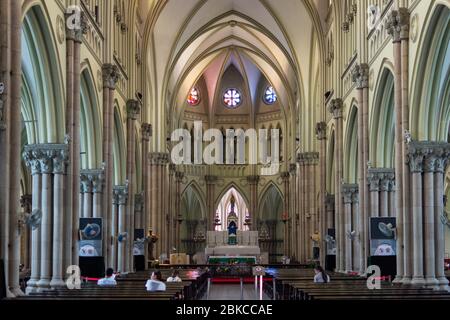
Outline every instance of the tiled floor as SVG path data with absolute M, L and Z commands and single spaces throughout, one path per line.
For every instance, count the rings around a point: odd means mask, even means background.
M 209 300 L 241 300 L 241 293 L 239 284 L 212 284 L 210 289 Z M 254 285 L 250 284 L 245 284 L 243 289 L 243 300 L 259 300 L 259 296 L 256 297 L 255 289 Z M 263 300 L 270 300 L 268 296 L 263 293 Z M 202 300 L 206 300 L 207 298 L 206 293 Z

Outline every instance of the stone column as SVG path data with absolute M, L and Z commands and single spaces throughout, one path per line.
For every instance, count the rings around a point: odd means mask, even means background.
M 110 257 L 111 255 L 111 261 L 109 267 L 113 268 L 113 270 L 118 271 L 117 255 L 118 237 L 119 233 L 118 229 L 119 209 L 119 195 L 120 191 L 116 185 L 113 190 L 112 206 L 111 221 L 111 252 Z
M 282 172 L 281 174 L 281 178 L 282 178 L 285 196 L 284 201 L 284 210 L 282 220 L 283 218 L 284 226 L 283 253 L 285 256 L 289 256 L 289 240 L 288 223 L 290 218 L 289 213 L 289 193 L 290 191 L 289 187 L 289 183 L 290 173 L 288 172 Z
M 168 208 L 167 215 L 168 213 L 167 222 L 167 228 L 168 236 L 166 242 L 166 250 L 169 260 L 170 258 L 170 254 L 175 244 L 175 240 L 174 238 L 175 234 L 174 229 L 176 227 L 176 223 L 174 215 L 175 207 L 175 194 L 174 196 L 176 185 L 175 181 L 176 167 L 174 164 L 169 164 L 168 189 Z
M 36 212 L 36 210 L 41 210 L 42 206 L 42 196 L 41 198 L 42 182 L 41 169 L 38 152 L 26 146 L 23 155 L 23 157 L 27 167 L 31 168 L 32 182 L 32 204 L 32 212 Z M 37 288 L 37 283 L 40 278 L 41 252 L 41 228 L 32 228 L 31 235 L 31 275 L 29 280 L 27 283 L 26 294 L 36 292 Z
M 408 155 L 408 162 L 410 166 L 412 180 L 411 178 L 412 200 L 413 230 L 414 234 L 413 243 L 413 269 L 414 273 L 411 283 L 420 286 L 425 284 L 424 276 L 423 255 L 423 217 L 423 190 L 422 181 L 423 163 L 425 155 L 424 150 L 413 148 L 411 148 Z M 406 255 L 411 253 L 405 251 Z
M 380 202 L 379 211 L 380 217 L 388 217 L 390 216 L 389 211 L 389 187 L 391 180 L 387 175 L 385 175 L 381 178 L 380 183 L 380 189 L 379 198 Z M 395 175 L 394 172 L 393 175 Z
M 444 225 L 440 222 L 441 215 L 444 211 L 444 206 L 443 202 L 444 194 L 444 176 L 450 155 L 450 152 L 447 146 L 443 145 L 442 149 L 438 149 L 437 154 L 437 158 L 435 167 L 434 184 L 434 224 L 435 246 L 435 252 L 434 256 L 436 269 L 435 274 L 439 284 L 439 289 L 447 291 L 449 290 L 448 286 L 449 282 L 445 275 L 444 268 L 445 237 L 444 232 Z
M 112 206 L 113 174 L 113 145 L 114 111 L 114 103 L 113 99 L 117 81 L 119 80 L 119 71 L 117 66 L 112 64 L 105 64 L 102 66 L 103 88 L 103 136 L 102 143 L 103 159 L 105 175 L 105 186 L 103 198 L 103 210 L 104 214 L 102 217 L 105 228 L 104 229 L 103 254 L 108 265 L 112 264 L 111 258 L 109 257 L 111 249 L 111 234 L 110 230 Z
M 395 173 L 392 174 L 392 179 L 390 179 L 389 186 L 389 217 L 397 217 L 396 211 L 395 192 L 396 187 L 395 184 Z
M 127 164 L 126 168 L 127 172 L 127 178 L 129 185 L 129 192 L 130 196 L 127 202 L 126 227 L 126 232 L 128 232 L 130 241 L 126 241 L 126 260 L 127 270 L 131 272 L 134 268 L 133 261 L 133 247 L 135 222 L 134 219 L 134 196 L 135 192 L 134 188 L 136 176 L 135 168 L 136 164 L 135 154 L 136 144 L 136 130 L 135 132 L 136 121 L 140 113 L 140 106 L 138 100 L 127 100 L 127 113 L 128 117 L 127 122 Z
M 151 196 L 151 189 L 150 191 L 151 184 L 149 171 L 150 167 L 148 163 L 148 158 L 150 139 L 152 135 L 152 127 L 149 123 L 145 123 L 141 125 L 142 148 L 142 180 L 143 178 L 142 184 L 144 196 L 143 203 L 143 222 L 142 226 L 144 229 L 144 235 L 147 235 L 151 224 L 149 218 L 150 220 L 150 205 L 149 201 Z M 146 263 L 145 264 L 145 268 L 147 271 L 148 266 L 147 262 L 149 258 L 148 255 L 148 242 L 146 241 L 144 246 L 145 246 L 144 254 Z
M 177 251 L 180 252 L 181 248 L 180 226 L 182 221 L 181 208 L 181 185 L 184 177 L 184 173 L 179 171 L 177 171 L 175 175 L 176 181 L 176 192 L 175 207 L 177 223 L 176 224 L 176 240 L 175 240 Z M 209 227 L 207 223 L 207 228 Z
M 369 147 L 368 102 L 369 72 L 369 66 L 364 63 L 360 63 L 362 64 L 356 65 L 352 73 L 353 82 L 356 83 L 358 102 L 358 173 L 359 195 L 360 216 L 361 222 L 360 226 L 361 230 L 359 230 L 360 234 L 361 252 L 360 263 L 365 271 L 367 267 L 367 258 L 369 255 L 369 202 L 369 186 L 367 168 L 369 160 Z
M 126 251 L 127 247 L 127 243 L 133 242 L 134 239 L 130 237 L 130 233 L 127 233 L 126 218 L 126 208 L 128 200 L 129 191 L 128 190 L 129 186 L 120 186 L 115 188 L 115 192 L 117 193 L 118 197 L 118 235 L 126 235 L 125 240 L 118 242 L 118 247 L 117 254 L 118 260 L 117 267 L 119 272 L 123 272 L 128 273 L 130 270 L 127 264 L 127 260 L 126 255 L 128 254 Z
M 297 233 L 296 208 L 297 197 L 295 196 L 297 192 L 296 184 L 297 164 L 290 164 L 289 168 L 289 172 L 291 177 L 289 181 L 290 195 L 289 200 L 290 198 L 289 210 L 290 214 L 289 227 L 289 237 L 290 249 L 289 247 L 290 252 L 291 260 L 293 259 L 298 261 L 297 250 L 297 237 L 298 237 Z
M 25 226 L 21 226 L 21 261 L 23 261 L 24 268 L 29 270 L 31 266 L 30 263 L 31 241 L 30 240 L 31 230 Z M 21 208 L 23 209 L 23 214 L 28 215 L 32 213 L 32 194 L 28 194 L 21 196 L 20 201 Z
M 206 198 L 208 214 L 207 219 L 208 217 L 207 224 L 207 231 L 210 227 L 212 229 L 210 230 L 215 230 L 213 225 L 214 221 L 215 213 L 214 199 L 215 191 L 215 183 L 216 185 L 218 179 L 217 176 L 207 175 L 206 177 L 205 175 L 206 189 Z
M 61 288 L 65 286 L 64 277 L 65 270 L 63 270 L 63 227 L 64 215 L 61 209 L 64 208 L 64 177 L 68 159 L 69 159 L 68 148 L 63 148 L 59 150 L 54 150 L 52 155 L 53 157 L 53 249 L 52 258 L 53 262 L 52 269 L 52 279 L 49 285 L 53 288 Z
M 9 250 L 8 246 L 9 242 L 9 221 L 10 217 L 9 202 L 9 196 L 10 150 L 10 113 L 12 109 L 10 106 L 11 102 L 10 96 L 8 88 L 11 82 L 11 52 L 10 48 L 11 32 L 11 5 L 13 1 L 0 1 L 0 81 L 4 84 L 5 88 L 0 93 L 0 152 L 2 159 L 0 162 L 0 174 L 2 178 L 0 181 L 0 257 L 5 260 L 8 258 Z M 8 262 L 5 261 L 5 282 L 8 282 Z M 7 296 L 14 296 L 7 287 Z
M 82 193 L 81 195 L 83 199 L 82 204 L 83 208 L 82 209 L 82 213 L 81 217 L 85 218 L 89 218 L 92 217 L 92 184 L 88 176 L 81 174 L 81 179 L 80 177 L 81 185 L 81 189 Z
M 92 209 L 93 215 L 92 213 L 93 218 L 98 218 L 102 217 L 102 199 L 105 176 L 104 171 L 103 169 L 97 169 L 99 170 L 94 170 L 92 173 L 92 180 L 93 202 L 93 211 Z M 103 228 L 103 233 L 106 228 L 108 226 L 104 225 Z
M 327 193 L 326 190 L 326 160 L 327 124 L 324 122 L 320 122 L 316 124 L 316 137 L 319 142 L 319 192 L 320 196 L 319 207 L 319 228 L 321 240 L 320 247 L 320 262 L 323 267 L 325 264 L 325 258 L 326 254 L 325 250 L 326 246 L 325 238 L 327 233 L 327 221 L 326 198 Z
M 37 283 L 38 291 L 46 290 L 50 288 L 51 272 L 52 262 L 51 258 L 52 252 L 52 234 L 53 228 L 52 224 L 53 218 L 52 193 L 53 190 L 52 185 L 52 179 L 53 163 L 52 154 L 46 150 L 42 149 L 41 151 L 39 160 L 41 164 L 42 180 L 42 191 L 41 189 L 42 205 L 41 236 L 41 267 L 40 265 L 41 272 L 40 279 Z
M 411 282 L 412 272 L 412 263 L 411 256 L 407 253 L 412 252 L 411 245 L 411 218 L 409 196 L 411 192 L 410 187 L 410 178 L 409 169 L 406 164 L 406 149 L 403 141 L 405 132 L 409 130 L 408 89 L 408 73 L 407 66 L 408 62 L 407 53 L 405 42 L 402 47 L 402 41 L 407 42 L 409 27 L 409 14 L 407 8 L 399 8 L 399 10 L 392 10 L 386 22 L 386 29 L 388 33 L 393 39 L 394 58 L 395 94 L 395 115 L 396 119 L 395 128 L 395 167 L 396 195 L 397 237 L 397 275 L 394 282 L 400 282 L 407 284 Z
M 359 272 L 357 273 L 362 274 L 365 272 L 364 265 L 361 265 L 361 238 L 358 230 L 360 225 L 361 225 L 360 221 L 361 217 L 359 207 L 359 184 L 358 189 L 353 193 L 352 202 L 352 230 L 356 231 L 355 239 L 353 241 L 353 246 L 352 250 L 353 254 L 352 258 L 353 264 L 353 270 Z
M 331 113 L 335 122 L 335 163 L 335 182 L 336 190 L 335 199 L 337 204 L 335 217 L 336 219 L 336 235 L 337 245 L 336 268 L 338 272 L 342 272 L 344 269 L 344 259 L 343 250 L 345 243 L 344 232 L 342 223 L 343 213 L 343 204 L 341 200 L 342 196 L 341 187 L 341 182 L 343 178 L 343 130 L 342 107 L 342 99 L 333 99 L 328 107 L 329 112 Z
M 441 221 L 434 221 L 435 216 L 434 209 L 435 211 L 434 186 L 434 174 L 437 160 L 437 156 L 434 152 L 425 156 L 423 170 L 423 220 L 424 242 L 424 271 L 426 286 L 430 288 L 439 289 L 439 283 L 436 278 L 435 255 L 436 255 L 435 244 L 435 223 L 439 223 Z
M 165 182 L 166 166 L 168 163 L 169 155 L 166 153 L 150 153 L 148 156 L 148 162 L 150 167 L 151 183 L 151 196 L 149 200 L 151 205 L 150 210 L 151 223 L 150 228 L 160 239 L 154 245 L 155 252 L 154 254 L 157 259 L 163 251 L 163 246 L 165 242 L 165 238 L 167 235 L 162 234 L 164 227 L 163 223 L 165 215 L 164 210 L 163 196 L 161 190 L 165 190 Z
M 249 185 L 250 189 L 250 205 L 249 212 L 251 219 L 251 226 L 248 228 L 251 230 L 256 230 L 256 220 L 258 209 L 258 198 L 257 200 L 258 192 L 258 186 L 260 178 L 257 174 L 252 176 L 247 176 L 247 181 Z
M 379 202 L 380 182 L 381 178 L 382 174 L 381 174 L 375 170 L 369 169 L 368 176 L 368 181 L 370 188 L 369 187 L 370 193 L 370 202 L 371 206 L 370 215 L 372 217 L 379 217 Z
M 343 185 L 342 190 L 343 198 L 342 200 L 344 204 L 345 218 L 345 226 L 344 230 L 345 234 L 345 246 L 342 251 L 342 252 L 345 257 L 345 273 L 352 271 L 352 239 L 348 236 L 352 231 L 351 221 L 352 215 L 352 191 L 347 185 Z
M 305 203 L 304 170 L 304 162 L 303 158 L 301 154 L 297 154 L 298 172 L 300 173 L 297 175 L 298 183 L 297 195 L 298 199 L 298 236 L 297 243 L 299 254 L 299 262 L 303 263 L 306 262 L 306 258 L 305 247 L 306 246 L 305 239 L 305 226 L 304 222 L 305 216 Z
M 145 235 L 145 229 L 142 227 L 144 226 L 143 209 L 144 203 L 143 199 L 143 195 L 144 194 L 140 193 L 135 195 L 134 210 L 135 219 L 134 217 L 135 224 L 134 228 L 139 229 L 144 229 L 144 237 Z

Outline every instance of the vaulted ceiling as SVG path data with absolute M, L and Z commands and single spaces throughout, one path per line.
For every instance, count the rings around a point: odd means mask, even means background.
M 328 8 L 329 0 L 169 0 L 163 1 L 139 0 L 138 14 L 145 25 L 144 37 L 146 42 L 148 90 L 152 100 L 151 105 L 164 106 L 169 114 L 180 114 L 182 110 L 176 106 L 182 106 L 190 89 L 203 74 L 209 89 L 208 96 L 212 93 L 218 77 L 225 63 L 234 63 L 248 75 L 249 87 L 254 86 L 261 74 L 274 86 L 287 115 L 297 111 L 300 103 L 308 105 L 311 94 L 309 87 L 321 67 L 322 51 L 322 34 L 323 8 Z

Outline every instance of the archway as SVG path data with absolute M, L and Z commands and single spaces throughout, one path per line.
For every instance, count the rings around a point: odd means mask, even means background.
M 249 216 L 249 211 L 246 203 L 243 197 L 235 187 L 231 187 L 222 197 L 217 207 L 216 212 L 216 222 L 215 231 L 223 231 L 227 230 L 228 226 L 228 222 L 230 215 L 234 213 L 237 217 L 238 222 L 237 225 L 237 229 L 243 231 L 248 231 L 249 229 L 247 217 Z
M 284 229 L 284 224 L 282 221 L 282 214 L 284 206 L 281 192 L 272 182 L 263 193 L 260 202 L 259 208 L 260 208 L 257 220 L 257 229 L 259 233 L 261 252 L 268 252 L 269 256 L 269 262 L 280 262 L 282 255 L 283 257 Z
M 197 186 L 192 182 L 184 191 L 181 198 L 181 208 L 182 222 L 180 226 L 180 252 L 185 252 L 190 255 L 193 255 L 200 251 L 204 250 L 206 237 L 206 219 L 203 199 Z

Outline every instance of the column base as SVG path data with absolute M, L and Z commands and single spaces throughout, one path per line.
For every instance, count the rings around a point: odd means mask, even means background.
M 402 278 L 402 282 L 401 283 L 405 285 L 409 285 L 412 284 L 412 278 L 410 277 L 405 276 Z
M 426 277 L 425 280 L 425 287 L 427 288 L 436 290 L 439 289 L 439 281 L 434 277 Z
M 421 276 L 414 276 L 411 282 L 412 285 L 417 286 L 424 286 L 426 284 L 425 279 Z
M 53 289 L 66 287 L 66 283 L 61 279 L 52 279 L 50 283 L 51 288 L 53 288 Z
M 391 282 L 395 284 L 399 284 L 403 283 L 403 278 L 404 280 L 403 276 L 401 276 L 397 275 L 393 281 Z
M 28 295 L 37 291 L 37 279 L 29 279 L 26 284 L 27 285 L 26 289 L 25 294 Z
M 23 291 L 19 288 L 12 288 L 8 291 L 12 294 L 13 297 L 20 297 L 25 295 Z
M 439 290 L 446 291 L 450 292 L 449 285 L 449 280 L 445 277 L 438 277 L 437 280 L 439 284 Z
M 37 292 L 41 292 L 46 291 L 50 289 L 50 280 L 48 279 L 42 279 L 37 282 Z

